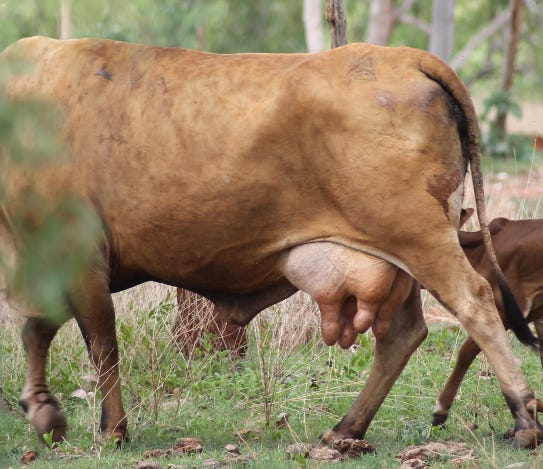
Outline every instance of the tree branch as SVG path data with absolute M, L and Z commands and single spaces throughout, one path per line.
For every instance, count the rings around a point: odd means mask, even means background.
M 431 28 L 430 24 L 420 19 L 408 14 L 401 14 L 398 18 L 400 22 L 407 24 L 409 24 L 418 28 L 424 32 L 429 35 L 431 30 Z
M 503 27 L 509 20 L 511 15 L 511 11 L 509 8 L 497 14 L 491 22 L 477 32 L 461 51 L 451 60 L 450 64 L 453 69 L 457 70 L 464 66 L 467 61 L 475 49 L 483 42 L 495 33 L 499 29 Z
M 347 44 L 346 25 L 346 20 L 342 0 L 326 0 L 326 16 L 330 31 L 332 44 L 332 48 L 338 47 Z
M 398 19 L 408 11 L 409 11 L 415 2 L 417 0 L 404 0 L 403 4 L 395 11 L 396 19 Z

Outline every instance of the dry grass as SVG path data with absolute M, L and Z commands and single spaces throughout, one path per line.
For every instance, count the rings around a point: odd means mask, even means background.
M 114 304 L 117 315 L 121 317 L 131 314 L 135 311 L 145 310 L 169 297 L 175 300 L 176 294 L 176 289 L 167 285 L 154 282 L 148 282 L 141 285 L 113 295 Z

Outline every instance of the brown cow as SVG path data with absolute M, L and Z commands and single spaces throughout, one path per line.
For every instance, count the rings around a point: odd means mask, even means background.
M 325 433 L 324 439 L 361 438 L 404 365 L 426 335 L 418 288 L 406 289 L 413 276 L 455 314 L 489 358 L 515 421 L 517 445 L 527 447 L 543 439 L 543 428 L 530 411 L 536 398 L 515 360 L 488 283 L 469 265 L 457 237 L 467 164 L 471 166 L 479 217 L 490 256 L 494 255 L 486 223 L 475 111 L 465 86 L 444 62 L 422 50 L 355 44 L 316 54 L 244 54 L 220 55 L 174 48 L 152 47 L 98 39 L 60 41 L 33 37 L 16 43 L 0 56 L 0 68 L 5 69 L 13 58 L 24 57 L 36 67 L 33 72 L 18 72 L 6 86 L 12 100 L 41 96 L 62 106 L 67 157 L 51 166 L 42 165 L 32 174 L 38 191 L 46 199 L 74 196 L 98 213 L 105 229 L 97 258 L 76 289 L 65 293 L 98 371 L 102 397 L 102 431 L 118 440 L 127 436 L 127 422 L 121 399 L 112 293 L 151 279 L 190 290 L 211 299 L 225 320 L 243 326 L 261 310 L 301 289 L 313 296 L 320 306 L 323 342 L 348 347 L 371 326 L 377 338 L 375 361 L 363 391 L 340 423 Z M 59 326 L 35 316 L 27 321 L 22 335 L 28 358 L 28 374 L 21 400 L 39 434 L 52 430 L 55 441 L 63 437 L 67 423 L 45 382 L 46 353 Z M 7 196 L 2 212 L 8 221 L 17 209 L 17 191 L 28 186 L 27 174 L 5 162 L 0 172 Z M 518 308 L 507 308 L 508 320 L 524 342 L 536 341 Z
M 534 323 L 541 345 L 543 342 L 543 219 L 525 220 L 509 220 L 505 218 L 496 218 L 489 225 L 497 259 L 527 320 Z M 480 349 L 472 338 L 468 337 L 460 349 L 455 367 L 439 397 L 434 411 L 433 424 L 436 425 L 444 423 L 464 376 Z M 480 232 L 461 232 L 459 234 L 460 243 L 470 262 L 477 271 L 488 280 L 493 289 L 495 300 L 502 319 L 507 327 L 507 320 L 504 313 L 504 304 L 493 267 L 487 256 Z M 543 412 L 543 403 L 537 400 L 536 407 L 539 412 Z M 543 366 L 543 349 L 540 344 L 541 362 Z

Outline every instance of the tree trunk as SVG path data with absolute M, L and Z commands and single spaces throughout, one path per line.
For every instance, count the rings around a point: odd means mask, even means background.
M 61 4 L 60 15 L 60 39 L 67 39 L 71 38 L 71 19 L 70 0 L 62 0 Z
M 342 0 L 326 0 L 326 11 L 327 21 L 329 25 L 331 38 L 331 47 L 334 48 L 347 44 L 346 21 Z
M 503 78 L 502 83 L 502 90 L 506 92 L 510 91 L 513 81 L 515 62 L 520 35 L 521 19 L 523 0 L 510 0 L 511 18 L 509 39 L 506 54 Z M 502 112 L 498 113 L 496 120 L 496 127 L 501 139 L 505 139 L 506 133 L 506 126 L 507 108 Z
M 454 0 L 433 0 L 433 9 L 429 51 L 446 61 L 450 61 L 453 46 L 454 34 Z
M 368 30 L 366 37 L 366 42 L 381 45 L 388 45 L 395 20 L 394 0 L 371 0 L 370 7 Z
M 321 0 L 304 0 L 303 9 L 303 19 L 304 23 L 306 44 L 308 52 L 319 52 L 325 50 L 324 35 L 322 24 L 322 15 Z

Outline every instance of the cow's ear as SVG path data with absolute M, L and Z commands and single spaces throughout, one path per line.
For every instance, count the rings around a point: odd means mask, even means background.
M 459 228 L 461 228 L 469 219 L 473 214 L 474 213 L 474 209 L 472 208 L 469 208 L 465 209 L 461 209 L 460 220 Z

